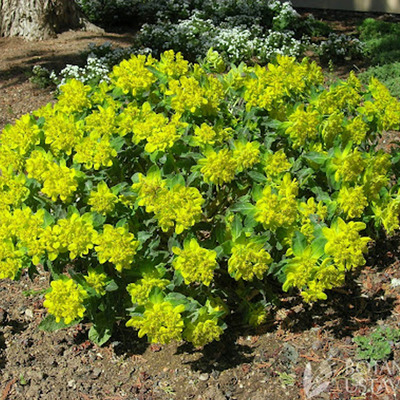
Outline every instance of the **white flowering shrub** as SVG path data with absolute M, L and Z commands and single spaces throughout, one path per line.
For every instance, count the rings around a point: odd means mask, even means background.
M 321 61 L 325 61 L 325 62 L 330 60 L 335 61 L 344 60 L 348 60 L 360 57 L 364 54 L 364 44 L 359 39 L 351 37 L 347 35 L 343 34 L 337 34 L 333 32 L 329 34 L 328 39 L 323 41 L 319 44 L 314 45 L 314 49 L 317 54 L 320 57 Z

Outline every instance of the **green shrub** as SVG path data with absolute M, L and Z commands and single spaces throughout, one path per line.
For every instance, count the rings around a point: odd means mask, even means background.
M 392 95 L 400 99 L 400 62 L 393 62 L 395 63 L 390 63 L 380 66 L 371 67 L 364 72 L 359 74 L 358 76 L 360 80 L 363 84 L 368 84 L 368 83 L 372 77 L 375 77 L 381 81 L 389 90 Z
M 400 60 L 400 43 L 399 39 L 400 33 L 400 24 L 387 22 L 370 18 L 366 18 L 359 27 L 360 39 L 364 44 L 365 51 L 372 64 L 386 64 Z
M 158 60 L 140 54 L 115 66 L 108 82 L 92 87 L 73 79 L 61 87 L 58 100 L 7 126 L 0 137 L 0 217 L 0 278 L 18 279 L 21 273 L 35 274 L 38 263 L 50 271 L 52 279 L 44 304 L 49 313 L 41 328 L 50 330 L 80 322 L 83 318 L 93 323 L 88 336 L 100 345 L 109 339 L 116 321 L 122 321 L 153 343 L 184 339 L 199 347 L 220 337 L 228 324 L 239 320 L 257 327 L 266 320 L 266 305 L 284 295 L 283 291 L 299 292 L 306 303 L 326 299 L 330 288 L 344 285 L 347 272 L 363 265 L 368 243 L 384 229 L 389 235 L 399 228 L 400 197 L 390 178 L 396 170 L 398 159 L 375 149 L 381 130 L 400 127 L 400 103 L 374 78 L 365 90 L 354 75 L 325 90 L 321 69 L 313 62 L 296 63 L 294 58 L 280 56 L 267 68 L 232 65 L 228 73 L 219 54 L 210 50 L 202 64 L 191 64 L 170 50 Z

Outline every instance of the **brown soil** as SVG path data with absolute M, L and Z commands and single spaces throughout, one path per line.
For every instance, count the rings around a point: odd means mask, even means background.
M 183 343 L 164 346 L 148 345 L 131 330 L 120 326 L 111 340 L 101 348 L 87 341 L 88 323 L 48 334 L 37 329 L 44 314 L 42 290 L 48 287 L 48 275 L 44 272 L 31 281 L 25 274 L 18 283 L 6 280 L 0 282 L 0 400 L 44 399 L 77 400 L 157 399 L 232 400 L 359 399 L 395 399 L 400 390 L 400 349 L 394 346 L 393 360 L 378 368 L 368 370 L 366 362 L 356 363 L 356 347 L 352 340 L 354 336 L 371 332 L 378 325 L 398 327 L 400 323 L 400 286 L 391 285 L 392 279 L 400 279 L 400 238 L 379 241 L 371 250 L 367 265 L 344 290 L 331 291 L 328 301 L 309 307 L 302 305 L 297 298 L 285 300 L 279 309 L 272 308 L 270 321 L 257 331 L 228 331 L 221 341 L 198 351 Z M 107 40 L 119 45 L 129 45 L 132 35 L 106 34 L 102 36 L 79 32 L 67 32 L 54 39 L 36 43 L 0 38 L 0 128 L 27 112 L 37 109 L 53 99 L 49 89 L 38 89 L 27 80 L 33 65 L 40 64 L 51 69 L 60 69 L 68 63 L 76 63 L 83 60 L 79 53 L 91 42 L 101 43 Z M 338 17 L 332 21 L 345 29 L 348 20 Z M 329 387 L 317 385 L 329 382 Z M 362 394 L 365 384 L 369 388 Z M 348 25 L 354 29 L 354 21 Z

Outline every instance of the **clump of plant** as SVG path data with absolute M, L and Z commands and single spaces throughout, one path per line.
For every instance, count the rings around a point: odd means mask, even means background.
M 284 296 L 284 292 L 298 292 L 307 303 L 326 299 L 331 288 L 344 285 L 349 272 L 364 265 L 369 243 L 384 229 L 389 235 L 399 228 L 400 197 L 397 184 L 391 180 L 396 158 L 375 148 L 381 131 L 400 127 L 400 104 L 376 78 L 364 89 L 354 75 L 325 89 L 321 68 L 305 59 L 298 64 L 293 57 L 281 56 L 266 68 L 260 66 L 232 65 L 228 71 L 219 53 L 211 50 L 200 64 L 191 64 L 179 54 L 167 50 L 159 60 L 145 55 L 133 56 L 114 67 L 108 81 L 91 87 L 73 79 L 61 86 L 57 104 L 49 104 L 5 127 L 0 138 L 0 217 L 0 278 L 18 279 L 23 273 L 35 274 L 40 263 L 51 273 L 51 284 L 43 302 L 49 313 L 41 327 L 49 329 L 71 325 L 84 320 L 91 322 L 90 338 L 101 344 L 109 339 L 116 323 L 124 323 L 152 342 L 166 343 L 183 338 L 198 347 L 219 339 L 232 321 L 258 326 L 266 320 L 266 306 Z
M 35 65 L 32 69 L 32 73 L 30 78 L 29 79 L 30 82 L 37 86 L 41 88 L 45 88 L 49 86 L 53 83 L 51 75 L 51 72 L 45 67 L 43 67 L 39 65 Z
M 368 361 L 373 366 L 377 364 L 378 362 L 387 360 L 393 354 L 393 346 L 400 341 L 400 330 L 395 328 L 386 327 L 386 328 L 379 327 L 375 331 L 368 335 L 364 336 L 356 336 L 353 341 L 358 345 L 357 352 L 357 356 L 359 359 Z
M 362 58 L 364 55 L 364 43 L 357 38 L 355 38 L 342 34 L 338 34 L 331 32 L 326 40 L 321 41 L 320 43 L 313 46 L 314 50 L 322 62 L 326 63 L 331 62 L 339 62 L 348 61 L 352 59 Z
M 103 26 L 128 25 L 132 25 L 132 19 L 134 19 L 137 13 L 138 3 L 144 2 L 146 0 L 77 0 L 77 3 L 91 22 Z
M 218 51 L 227 61 L 237 63 L 241 61 L 257 61 L 263 63 L 273 59 L 278 53 L 297 57 L 302 54 L 309 42 L 304 37 L 305 31 L 309 26 L 303 22 L 298 14 L 288 2 L 254 0 L 250 1 L 235 1 L 225 0 L 221 1 L 209 0 L 198 1 L 193 0 L 184 2 L 185 15 L 177 19 L 177 13 L 171 11 L 172 5 L 170 1 L 162 2 L 163 6 L 153 2 L 147 3 L 148 8 L 152 3 L 157 9 L 157 20 L 143 25 L 137 36 L 138 45 L 151 49 L 154 56 L 158 56 L 164 51 L 171 49 L 182 52 L 185 58 L 194 61 L 205 56 L 207 51 L 211 47 Z
M 396 23 L 387 22 L 370 18 L 366 18 L 359 27 L 360 39 L 364 44 L 365 52 L 372 64 L 379 64 L 381 65 L 398 61 L 400 58 L 400 43 L 398 39 L 400 34 L 400 25 Z

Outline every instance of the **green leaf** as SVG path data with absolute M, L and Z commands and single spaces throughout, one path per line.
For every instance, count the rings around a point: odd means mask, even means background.
M 105 290 L 108 292 L 112 292 L 118 290 L 118 286 L 116 282 L 113 280 L 112 280 L 105 286 Z
M 48 332 L 52 332 L 69 327 L 76 325 L 82 320 L 82 319 L 83 318 L 77 319 L 68 324 L 66 324 L 62 319 L 60 322 L 56 322 L 56 320 L 54 316 L 50 314 L 49 314 L 42 320 L 38 327 L 41 330 Z
M 232 233 L 232 238 L 234 242 L 240 235 L 243 229 L 242 221 L 240 216 L 239 214 L 235 214 L 234 219 L 232 223 L 231 229 Z
M 321 257 L 325 254 L 324 249 L 327 242 L 327 239 L 323 237 L 320 237 L 320 238 L 313 241 L 311 245 L 312 251 L 312 256 L 320 258 Z
M 263 174 L 259 172 L 255 171 L 249 171 L 248 174 L 252 179 L 252 180 L 256 182 L 263 183 L 267 181 L 267 177 Z
M 253 212 L 255 208 L 255 206 L 248 202 L 237 202 L 237 203 L 231 206 L 230 209 L 231 211 L 238 212 L 242 213 L 243 215 L 247 215 Z
M 300 256 L 306 248 L 307 246 L 307 239 L 305 235 L 298 231 L 296 231 L 292 242 L 292 246 L 293 252 L 296 256 Z
M 309 152 L 303 156 L 306 160 L 310 161 L 319 165 L 323 165 L 329 157 L 325 154 L 316 152 Z
M 112 334 L 112 320 L 107 320 L 105 316 L 101 314 L 101 317 L 95 318 L 96 322 L 92 326 L 89 331 L 88 336 L 90 340 L 99 346 L 101 346 L 107 342 L 111 338 Z

